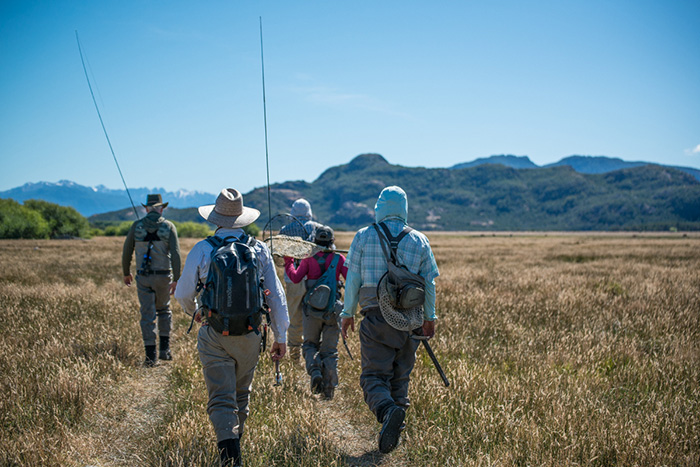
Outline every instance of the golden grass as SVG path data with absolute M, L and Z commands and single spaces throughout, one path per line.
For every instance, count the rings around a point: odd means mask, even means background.
M 274 387 L 273 365 L 264 356 L 259 363 L 243 447 L 246 466 L 581 465 L 700 465 L 700 240 L 699 236 L 610 234 L 491 234 L 430 233 L 441 275 L 438 281 L 438 331 L 431 343 L 452 384 L 445 389 L 424 350 L 420 349 L 411 385 L 412 404 L 402 442 L 395 452 L 384 456 L 375 451 L 378 425 L 363 402 L 359 382 L 359 346 L 356 333 L 348 341 L 355 360 L 351 362 L 341 345 L 339 367 L 341 384 L 332 402 L 311 395 L 302 366 L 283 362 L 284 387 Z M 4 319 L 0 323 L 0 389 L 5 396 L 0 404 L 0 465 L 111 465 L 194 466 L 217 465 L 215 439 L 205 411 L 207 396 L 196 351 L 196 332 L 184 335 L 189 321 L 175 304 L 174 360 L 151 370 L 140 367 L 143 356 L 136 291 L 121 284 L 120 255 L 123 238 L 97 238 L 87 241 L 0 241 L 0 298 Z M 338 232 L 338 247 L 347 249 L 353 234 Z M 183 238 L 183 251 L 188 251 L 196 240 Z

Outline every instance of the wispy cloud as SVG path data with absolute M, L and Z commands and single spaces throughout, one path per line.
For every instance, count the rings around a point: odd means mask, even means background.
M 700 153 L 700 144 L 699 144 L 693 148 L 689 149 L 686 149 L 685 151 L 687 155 L 699 155 Z
M 313 85 L 309 86 L 298 86 L 291 89 L 306 100 L 312 103 L 319 105 L 350 108 L 357 109 L 384 114 L 407 119 L 413 119 L 411 115 L 394 109 L 388 104 L 380 101 L 366 94 L 347 92 L 329 87 L 318 85 Z M 304 81 L 311 81 L 310 77 L 303 75 Z M 301 74 L 298 78 L 302 78 Z

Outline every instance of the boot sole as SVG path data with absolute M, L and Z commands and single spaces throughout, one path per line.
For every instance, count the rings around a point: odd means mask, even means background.
M 398 444 L 401 431 L 401 427 L 404 421 L 405 415 L 404 409 L 396 408 L 389 414 L 388 419 L 383 425 L 382 429 L 379 436 L 379 449 L 381 453 L 388 453 L 395 449 Z
M 323 380 L 321 375 L 319 375 L 311 378 L 311 389 L 312 393 L 316 394 L 320 394 L 323 390 L 322 384 Z

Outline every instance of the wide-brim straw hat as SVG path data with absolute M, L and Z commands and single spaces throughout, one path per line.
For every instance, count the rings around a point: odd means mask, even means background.
M 157 207 L 161 206 L 165 208 L 166 206 L 167 208 L 168 203 L 163 203 L 162 200 L 161 194 L 148 194 L 147 197 L 146 204 L 142 204 L 143 208 L 150 207 Z
M 218 196 L 214 205 L 207 205 L 199 207 L 198 211 L 201 216 L 208 221 L 220 227 L 231 228 L 240 228 L 251 224 L 260 216 L 260 212 L 256 209 L 247 207 L 243 205 L 243 198 L 240 192 L 232 188 L 228 188 L 222 190 Z

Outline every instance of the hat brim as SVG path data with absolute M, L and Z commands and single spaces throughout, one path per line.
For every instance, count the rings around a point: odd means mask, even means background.
M 168 206 L 169 202 L 167 202 L 165 203 L 146 204 L 142 204 L 142 205 L 144 208 L 153 207 L 158 207 L 162 206 L 164 208 Z
M 216 205 L 206 205 L 198 208 L 199 214 L 206 220 L 220 227 L 231 228 L 241 228 L 251 224 L 260 216 L 260 211 L 254 208 L 244 207 L 241 215 L 237 216 L 227 216 L 219 214 L 214 209 Z

